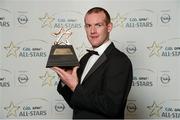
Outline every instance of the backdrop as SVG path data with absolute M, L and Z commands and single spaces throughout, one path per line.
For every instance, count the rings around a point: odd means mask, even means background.
M 132 88 L 129 95 L 125 113 L 126 118 L 152 118 L 161 118 L 159 119 L 169 118 L 180 119 L 180 80 L 180 31 L 180 0 L 1 0 L 0 3 L 0 88 L 0 119 L 15 118 L 15 119 L 40 118 L 54 119 L 59 118 L 72 118 L 72 111 L 61 96 L 57 92 L 58 77 L 53 71 L 45 67 L 49 55 L 50 49 L 55 40 L 57 40 L 57 36 L 53 36 L 52 33 L 57 32 L 61 27 L 65 30 L 69 29 L 72 33 L 68 40 L 72 44 L 79 59 L 86 53 L 86 49 L 90 47 L 84 29 L 84 15 L 89 8 L 97 6 L 106 8 L 109 12 L 114 26 L 110 39 L 114 42 L 117 48 L 127 54 L 133 63 L 133 72 L 134 74 Z

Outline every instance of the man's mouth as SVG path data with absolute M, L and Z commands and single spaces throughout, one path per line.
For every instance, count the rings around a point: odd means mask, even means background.
M 98 36 L 91 36 L 92 39 L 94 39 L 98 38 Z

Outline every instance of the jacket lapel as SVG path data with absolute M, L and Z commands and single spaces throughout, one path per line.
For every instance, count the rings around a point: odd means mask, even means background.
M 86 80 L 97 68 L 107 60 L 107 56 L 112 49 L 116 47 L 114 45 L 112 42 L 109 46 L 100 57 L 95 63 L 89 71 L 85 77 L 82 83 L 85 81 L 86 81 Z
M 83 82 L 96 70 L 99 66 L 105 62 L 107 58 L 105 54 L 102 54 L 100 57 L 95 63 L 89 71 L 85 77 L 83 81 Z

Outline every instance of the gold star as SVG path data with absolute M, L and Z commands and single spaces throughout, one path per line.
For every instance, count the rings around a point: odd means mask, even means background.
M 160 111 L 163 107 L 162 106 L 158 106 L 155 102 L 156 101 L 154 101 L 152 106 L 147 106 L 147 107 L 150 111 L 151 109 L 149 117 L 150 116 L 151 117 L 155 115 L 158 117 L 160 117 Z
M 124 27 L 124 21 L 128 18 L 126 18 L 122 16 L 121 17 L 119 13 L 118 13 L 115 18 L 110 19 L 113 21 L 113 26 L 116 27 L 121 26 L 119 27 Z
M 159 56 L 160 56 L 159 52 L 161 48 L 162 50 L 162 46 L 161 46 L 155 42 L 153 42 L 152 46 L 148 47 L 147 47 L 151 52 L 149 56 L 150 57 L 154 55 Z
M 40 76 L 40 80 L 41 78 L 43 80 L 42 85 L 43 86 L 47 85 L 52 86 L 52 80 L 56 77 L 51 75 L 46 71 L 45 75 L 44 76 Z
M 52 27 L 51 23 L 56 19 L 48 15 L 48 13 L 45 13 L 44 17 L 38 19 L 41 21 L 42 21 L 42 26 L 41 27 L 43 28 L 47 26 Z
M 21 107 L 19 106 L 15 106 L 13 102 L 11 102 L 9 106 L 4 108 L 7 112 L 8 111 L 7 117 L 12 116 L 12 115 L 16 117 L 18 115 L 16 114 L 17 110 Z
M 10 45 L 6 47 L 4 47 L 8 52 L 6 57 L 8 57 L 12 55 L 16 57 L 17 57 L 17 50 L 21 47 L 17 47 L 13 44 L 12 40 L 10 44 Z

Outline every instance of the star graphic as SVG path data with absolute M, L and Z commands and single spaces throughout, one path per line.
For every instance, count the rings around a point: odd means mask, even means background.
M 163 107 L 162 106 L 158 106 L 155 102 L 156 101 L 154 101 L 152 106 L 147 106 L 147 107 L 150 111 L 149 117 L 150 116 L 151 117 L 155 115 L 155 116 L 160 117 L 160 111 Z
M 47 26 L 51 28 L 52 27 L 51 23 L 56 19 L 48 15 L 48 13 L 45 13 L 44 17 L 38 19 L 42 22 L 42 26 L 41 27 L 43 28 Z
M 15 106 L 13 102 L 11 102 L 9 106 L 4 108 L 7 112 L 8 110 L 7 117 L 11 116 L 15 116 L 16 118 L 17 114 L 16 115 L 17 110 L 21 107 L 19 106 Z
M 11 56 L 12 55 L 16 57 L 17 57 L 17 50 L 21 48 L 16 46 L 15 46 L 13 42 L 11 41 L 10 45 L 5 47 L 4 47 L 8 52 L 6 56 L 7 57 Z
M 43 80 L 42 85 L 43 86 L 47 85 L 52 86 L 52 80 L 56 77 L 51 75 L 46 71 L 47 72 L 43 75 L 45 76 L 40 76 L 40 80 L 41 78 Z
M 124 27 L 124 21 L 128 18 L 126 18 L 122 16 L 121 17 L 119 13 L 118 13 L 115 18 L 110 19 L 113 21 L 113 26 L 116 27 L 121 26 L 119 27 Z
M 150 57 L 154 55 L 159 56 L 160 56 L 159 52 L 162 48 L 162 46 L 161 46 L 155 42 L 153 42 L 152 46 L 148 47 L 147 47 L 151 52 L 149 56 Z

